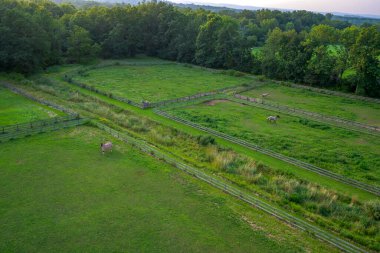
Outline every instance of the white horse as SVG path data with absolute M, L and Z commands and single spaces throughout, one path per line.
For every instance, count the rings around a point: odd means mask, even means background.
M 277 120 L 281 117 L 278 115 L 276 116 L 269 116 L 267 119 L 268 122 L 271 123 L 277 123 Z
M 269 93 L 265 93 L 261 95 L 262 97 L 263 98 L 264 98 L 270 95 Z
M 102 154 L 106 154 L 104 153 L 110 151 L 112 152 L 112 148 L 113 146 L 112 142 L 107 142 L 103 144 L 102 142 L 100 146 L 101 146 L 101 148 Z

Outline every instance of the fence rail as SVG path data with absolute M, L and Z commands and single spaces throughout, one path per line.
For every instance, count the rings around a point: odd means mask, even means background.
M 238 86 L 227 87 L 207 92 L 195 94 L 196 95 L 187 96 L 173 99 L 156 102 L 152 103 L 148 103 L 147 107 L 145 108 L 151 108 L 164 107 L 168 105 L 181 103 L 184 102 L 196 100 L 203 98 L 209 97 L 210 99 L 217 95 L 224 94 L 229 91 L 233 91 L 234 93 L 241 92 L 243 92 L 239 90 L 249 90 L 254 88 L 258 85 L 254 86 L 250 85 L 251 86 L 236 85 Z
M 51 118 L 51 119 L 36 121 L 20 124 L 10 125 L 4 126 L 0 126 L 0 142 L 4 142 L 9 140 L 28 136 L 40 133 L 53 131 L 65 128 L 81 125 L 87 122 L 88 120 L 80 117 L 76 115 L 67 115 L 69 116 Z
M 20 95 L 25 97 L 36 102 L 47 106 L 60 111 L 66 113 L 70 115 L 77 115 L 76 113 L 61 106 L 55 104 L 49 101 L 43 99 L 37 98 L 34 96 L 28 93 L 23 90 L 18 88 L 13 85 L 12 84 L 3 82 L 3 86 L 7 88 L 13 92 Z
M 188 96 L 167 100 L 156 102 L 144 102 L 139 103 L 135 102 L 130 99 L 123 97 L 117 96 L 109 92 L 106 92 L 98 89 L 93 86 L 79 82 L 67 77 L 64 77 L 65 81 L 80 87 L 94 92 L 114 99 L 143 109 L 160 107 L 183 102 L 194 100 L 205 97 L 210 97 L 219 94 L 221 94 L 228 90 L 236 89 L 243 86 L 228 87 L 208 92 L 200 93 L 194 95 Z
M 143 103 L 137 103 L 127 98 L 117 96 L 111 93 L 100 90 L 90 85 L 85 84 L 80 82 L 75 81 L 66 77 L 63 79 L 69 83 L 96 93 L 112 98 L 121 102 L 123 102 L 143 109 L 146 108 Z
M 373 98 L 356 95 L 345 93 L 337 91 L 333 91 L 309 86 L 296 84 L 290 84 L 291 87 L 308 90 L 324 94 L 338 96 L 353 99 L 369 102 L 380 103 L 380 99 Z M 285 85 L 280 82 L 276 82 L 280 85 Z
M 167 118 L 200 130 L 219 137 L 226 140 L 237 144 L 247 148 L 264 154 L 275 158 L 294 165 L 301 168 L 314 172 L 318 174 L 335 180 L 371 193 L 380 196 L 380 188 L 376 186 L 366 184 L 362 182 L 348 178 L 330 171 L 323 169 L 311 164 L 289 157 L 261 147 L 252 143 L 246 141 L 206 127 L 197 124 L 186 120 L 179 117 L 168 114 L 167 112 L 155 109 L 155 113 Z
M 342 239 L 337 236 L 293 215 L 275 206 L 271 205 L 260 199 L 248 193 L 241 190 L 227 182 L 214 176 L 205 173 L 195 168 L 183 163 L 178 160 L 168 156 L 161 152 L 157 149 L 152 147 L 147 143 L 136 139 L 130 136 L 121 133 L 105 125 L 98 122 L 94 122 L 95 125 L 115 137 L 137 148 L 142 151 L 159 159 L 211 185 L 267 213 L 303 231 L 305 231 L 326 242 L 327 242 L 341 250 L 350 253 L 365 252 L 367 251 L 348 241 Z
M 223 92 L 228 89 L 226 88 L 218 90 L 209 92 L 201 93 L 189 96 L 179 98 L 168 100 L 153 103 L 149 103 L 149 107 L 152 108 L 160 107 L 165 106 L 172 104 L 176 104 L 189 101 L 197 100 L 201 98 L 206 98 L 210 97 L 211 98 L 215 96 L 216 95 L 223 93 Z M 232 88 L 227 88 L 230 89 Z
M 262 99 L 258 99 L 245 96 L 238 94 L 236 94 L 232 97 L 241 101 L 236 102 L 240 102 L 243 101 L 252 105 L 267 109 L 279 111 L 298 116 L 300 115 L 305 116 L 324 122 L 337 124 L 340 126 L 345 127 L 352 130 L 360 130 L 371 133 L 375 134 L 380 135 L 380 127 L 372 126 L 364 124 L 357 122 L 351 121 L 337 117 L 332 116 L 328 116 L 320 114 L 299 109 L 277 104 L 266 101 Z

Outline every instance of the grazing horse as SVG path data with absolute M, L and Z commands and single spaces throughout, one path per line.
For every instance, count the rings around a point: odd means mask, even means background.
M 269 93 L 265 93 L 261 95 L 262 97 L 263 98 L 264 98 L 270 95 Z
M 269 116 L 267 119 L 268 122 L 271 123 L 277 123 L 277 120 L 281 117 L 278 115 L 276 116 Z
M 113 148 L 112 142 L 105 142 L 107 143 L 102 144 L 104 143 L 101 143 L 101 150 L 104 155 L 105 153 L 106 152 L 111 151 L 112 153 L 112 146 Z

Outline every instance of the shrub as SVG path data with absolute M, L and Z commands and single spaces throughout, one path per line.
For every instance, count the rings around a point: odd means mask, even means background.
M 259 76 L 258 79 L 258 81 L 263 82 L 267 81 L 265 80 L 267 79 L 263 76 Z
M 211 144 L 212 145 L 216 143 L 215 139 L 212 136 L 208 135 L 202 135 L 197 137 L 197 141 L 200 145 L 205 146 L 207 146 Z
M 380 219 L 380 200 L 373 200 L 366 202 L 364 205 L 365 211 L 366 209 L 367 214 L 375 220 L 379 221 Z
M 221 73 L 227 75 L 237 77 L 241 77 L 246 75 L 245 73 L 238 71 L 230 69 L 231 70 L 225 70 L 221 71 Z
M 322 124 L 320 124 L 316 122 L 310 121 L 307 119 L 301 118 L 303 119 L 299 119 L 299 123 L 301 123 L 303 125 L 313 128 L 323 130 L 327 130 L 331 128 L 330 126 Z

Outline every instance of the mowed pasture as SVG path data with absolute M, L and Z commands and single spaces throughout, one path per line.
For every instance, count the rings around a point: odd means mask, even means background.
M 63 113 L 52 109 L 46 106 L 41 105 L 22 96 L 16 94 L 7 89 L 0 86 L 0 125 L 10 125 L 27 122 L 45 119 L 56 116 L 63 115 Z
M 260 146 L 280 153 L 318 166 L 322 168 L 330 170 L 348 177 L 372 184 L 376 185 L 380 185 L 380 175 L 378 169 L 380 166 L 380 138 L 372 135 L 351 131 L 317 122 L 250 106 L 228 101 L 220 101 L 213 103 L 208 102 L 185 107 L 172 109 L 170 113 L 202 125 L 251 142 Z M 271 115 L 279 115 L 280 117 L 277 124 L 268 123 L 266 118 Z
M 96 128 L 86 126 L 68 129 L 9 142 L 1 144 L 0 155 L 0 238 L 0 252 L 179 252 L 185 250 L 189 252 L 295 252 L 310 251 L 331 252 L 331 248 L 321 242 L 283 224 L 272 217 L 243 204 L 238 204 L 235 200 L 164 163 L 133 149 L 125 144 L 113 139 Z M 102 155 L 99 149 L 99 143 L 105 140 L 112 140 L 115 146 L 113 152 Z
M 156 102 L 183 97 L 224 88 L 246 84 L 252 82 L 251 77 L 240 77 L 232 76 L 215 71 L 208 70 L 193 66 L 173 63 L 169 64 L 160 64 L 144 65 L 144 60 L 140 60 L 140 64 L 134 65 L 117 65 L 94 69 L 85 72 L 80 75 L 74 76 L 74 80 L 94 87 L 102 91 L 108 92 L 120 97 L 123 97 L 139 103 L 143 100 L 151 102 Z
M 255 98 L 262 98 L 261 95 L 267 93 L 270 95 L 265 97 L 265 101 L 276 103 L 290 107 L 331 116 L 339 117 L 353 121 L 355 121 L 366 124 L 380 127 L 380 104 L 368 102 L 347 98 L 324 94 L 299 88 L 295 88 L 274 84 L 267 84 L 269 85 L 264 85 L 243 93 L 241 94 L 243 95 Z

